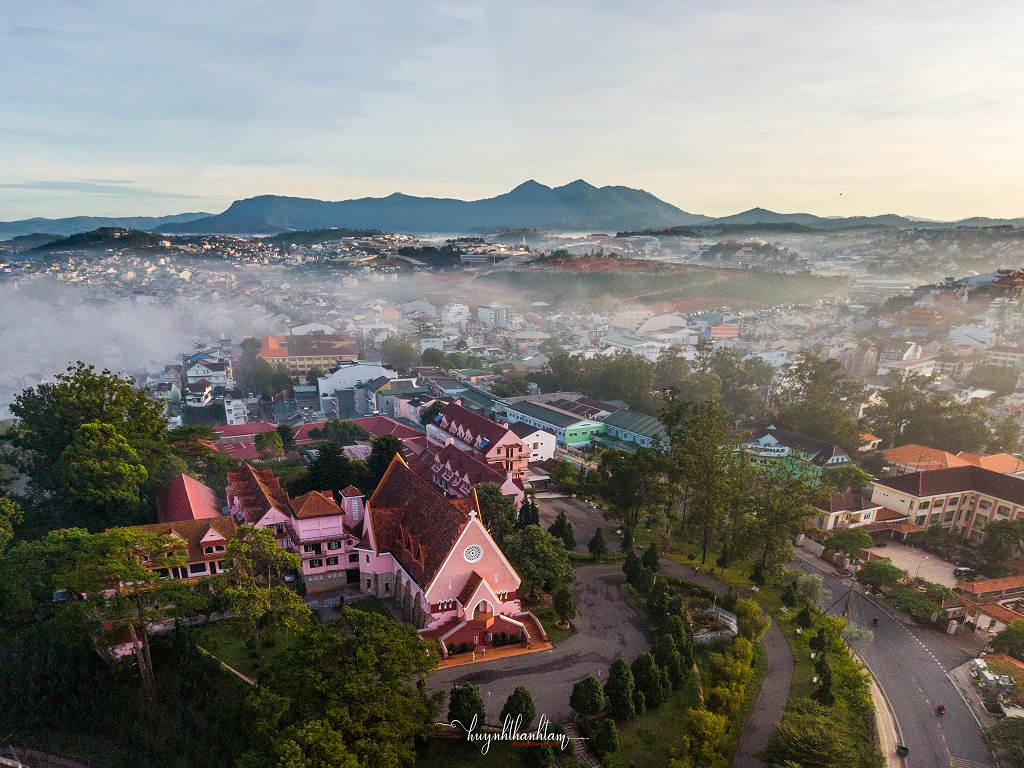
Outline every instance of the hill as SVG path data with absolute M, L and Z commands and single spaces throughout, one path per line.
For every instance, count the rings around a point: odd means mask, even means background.
M 707 221 L 707 217 L 685 212 L 644 191 L 618 186 L 596 187 L 581 180 L 559 187 L 552 188 L 531 180 L 502 195 L 473 201 L 412 196 L 396 193 L 383 198 L 365 198 L 332 202 L 293 197 L 263 196 L 237 201 L 221 214 L 187 222 L 161 225 L 158 231 L 180 233 L 261 234 L 291 230 L 312 230 L 332 227 L 418 233 L 435 232 L 483 232 L 513 228 L 533 228 L 558 231 L 613 231 L 653 227 L 690 225 Z
M 63 239 L 62 235 L 51 234 L 47 233 L 33 233 L 31 234 L 15 236 L 8 240 L 0 241 L 0 247 L 7 249 L 15 253 L 31 250 L 44 245 Z
M 91 231 L 79 233 L 37 246 L 31 250 L 35 253 L 51 253 L 74 250 L 96 250 L 112 248 L 151 248 L 159 246 L 166 238 L 159 234 L 115 227 L 102 227 Z
M 104 227 L 115 227 L 127 229 L 151 230 L 161 225 L 190 221 L 210 216 L 210 213 L 185 213 L 159 217 L 136 216 L 132 217 L 90 217 L 82 216 L 56 219 L 36 218 L 14 221 L 0 222 L 0 240 L 38 233 L 51 233 L 55 235 L 67 236 Z

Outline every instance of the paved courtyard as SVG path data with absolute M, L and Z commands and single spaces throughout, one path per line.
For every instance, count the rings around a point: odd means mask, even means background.
M 496 723 L 506 699 L 519 684 L 527 687 L 531 692 L 538 715 L 544 713 L 552 722 L 566 722 L 572 718 L 569 697 L 574 683 L 592 674 L 605 681 L 610 663 L 620 657 L 631 660 L 651 647 L 652 640 L 644 624 L 622 597 L 619 586 L 622 576 L 621 564 L 584 566 L 577 569 L 577 580 L 572 590 L 577 607 L 577 618 L 573 621 L 575 632 L 552 650 L 442 669 L 431 674 L 429 689 L 447 692 L 453 684 L 472 683 L 480 687 L 487 721 Z M 447 713 L 447 703 L 441 716 Z
M 605 520 L 601 511 L 590 503 L 576 498 L 564 497 L 537 497 L 540 514 L 541 526 L 546 530 L 554 521 L 559 512 L 564 511 L 568 520 L 572 526 L 575 539 L 577 552 L 587 552 L 588 544 L 599 526 L 606 529 L 606 533 L 612 522 Z
M 869 550 L 873 555 L 891 560 L 892 564 L 902 569 L 912 577 L 919 577 L 930 582 L 953 588 L 957 582 L 953 575 L 953 570 L 956 566 L 941 559 L 933 554 L 895 542 L 891 542 L 884 547 L 876 547 Z

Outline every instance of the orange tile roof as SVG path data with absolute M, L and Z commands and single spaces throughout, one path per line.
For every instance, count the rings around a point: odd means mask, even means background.
M 1007 608 L 997 603 L 982 604 L 966 599 L 963 602 L 968 611 L 969 616 L 972 611 L 976 613 L 982 613 L 1005 624 L 1009 624 L 1015 621 L 1024 620 L 1024 614 L 1018 613 Z
M 156 501 L 160 523 L 178 521 L 221 517 L 221 507 L 213 490 L 188 475 L 181 474 L 162 492 L 158 495 Z
M 1024 575 L 982 580 L 960 584 L 958 588 L 963 591 L 973 594 L 981 594 L 1009 589 L 1024 587 Z
M 295 518 L 302 519 L 342 514 L 342 510 L 336 502 L 330 497 L 329 492 L 312 491 L 291 501 L 292 510 Z
M 961 452 L 956 456 L 974 465 L 993 471 L 1006 474 L 1012 474 L 1024 471 L 1024 461 L 1008 453 L 1003 453 L 988 455 L 980 455 Z
M 228 495 L 240 500 L 247 524 L 256 524 L 270 508 L 274 507 L 285 514 L 289 514 L 290 510 L 288 495 L 270 469 L 255 469 L 246 461 L 238 472 L 228 472 Z
M 949 452 L 914 444 L 910 444 L 883 450 L 882 453 L 886 461 L 891 463 L 923 470 L 941 469 L 950 467 L 965 466 L 971 463 Z
M 176 535 L 186 542 L 189 562 L 196 562 L 206 560 L 219 560 L 225 557 L 224 552 L 208 555 L 203 552 L 202 541 L 211 529 L 220 534 L 226 540 L 235 534 L 236 528 L 234 521 L 230 516 L 220 516 L 217 518 L 190 520 L 135 526 L 131 529 L 161 535 Z

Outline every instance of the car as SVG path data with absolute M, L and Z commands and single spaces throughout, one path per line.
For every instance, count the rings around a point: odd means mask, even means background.
M 959 566 L 953 569 L 953 576 L 958 579 L 975 574 L 975 570 L 969 567 L 963 566 Z

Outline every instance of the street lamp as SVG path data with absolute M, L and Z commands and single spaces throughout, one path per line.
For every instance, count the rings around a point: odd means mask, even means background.
M 928 556 L 924 556 L 919 562 L 916 573 L 915 577 L 916 579 L 920 577 L 920 571 L 924 561 L 929 560 Z

